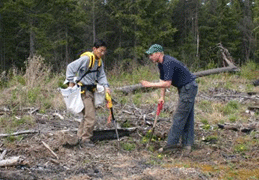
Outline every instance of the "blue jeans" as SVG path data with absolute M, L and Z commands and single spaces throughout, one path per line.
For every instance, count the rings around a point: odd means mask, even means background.
M 179 102 L 175 114 L 174 112 L 173 123 L 168 135 L 167 146 L 173 145 L 177 145 L 179 142 L 180 137 L 182 137 L 182 145 L 185 146 L 192 146 L 194 142 L 194 107 L 195 99 L 198 89 L 198 87 L 195 81 L 192 82 L 180 88 L 178 88 L 179 98 Z

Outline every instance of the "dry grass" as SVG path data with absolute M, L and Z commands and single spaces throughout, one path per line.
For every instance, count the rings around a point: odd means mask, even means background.
M 26 81 L 26 86 L 29 88 L 31 88 L 45 86 L 46 79 L 49 78 L 49 77 L 51 70 L 52 69 L 44 64 L 44 59 L 40 56 L 34 56 L 33 58 L 29 58 L 26 64 L 26 71 L 24 76 Z
M 14 67 L 5 78 L 8 79 L 6 87 L 2 89 L 2 93 L 0 95 L 0 105 L 8 107 L 11 109 L 21 109 L 21 107 L 33 106 L 39 108 L 41 112 L 45 112 L 48 109 L 64 109 L 65 105 L 62 98 L 60 94 L 57 90 L 59 84 L 61 80 L 60 75 L 51 73 L 51 68 L 44 63 L 44 59 L 40 56 L 34 56 L 33 58 L 29 59 L 26 64 L 26 70 L 24 74 L 20 72 Z M 65 77 L 62 78 L 65 79 Z

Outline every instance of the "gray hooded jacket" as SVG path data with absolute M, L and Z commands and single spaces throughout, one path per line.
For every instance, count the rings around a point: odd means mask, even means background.
M 87 70 L 88 72 L 89 62 L 90 61 L 88 56 L 83 56 L 78 59 L 68 64 L 66 72 L 66 80 L 69 82 L 74 82 L 74 78 L 75 76 L 77 81 L 78 80 L 84 75 Z M 98 67 L 98 61 L 96 58 L 95 63 L 91 71 L 95 71 L 96 72 L 91 72 L 86 75 L 81 80 L 80 82 L 84 85 L 93 85 L 97 80 L 97 82 L 105 87 L 109 87 L 109 86 L 104 69 L 104 66 L 102 62 L 102 64 L 98 71 L 96 71 Z

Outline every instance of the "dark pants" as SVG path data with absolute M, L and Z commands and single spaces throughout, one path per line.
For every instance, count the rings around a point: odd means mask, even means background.
M 180 88 L 178 88 L 179 98 L 179 102 L 175 113 L 174 114 L 173 120 L 173 124 L 169 132 L 168 137 L 167 144 L 168 146 L 173 145 L 177 145 L 179 142 L 180 137 L 182 137 L 182 145 L 185 146 L 192 146 L 194 142 L 194 107 L 195 99 L 198 89 L 198 87 L 195 81 L 192 82 Z

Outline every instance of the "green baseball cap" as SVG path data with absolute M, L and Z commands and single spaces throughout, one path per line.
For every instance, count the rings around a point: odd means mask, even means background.
M 163 52 L 163 47 L 161 45 L 157 44 L 154 44 L 151 46 L 150 47 L 148 50 L 147 52 L 146 50 L 146 54 L 152 54 L 156 52 Z

